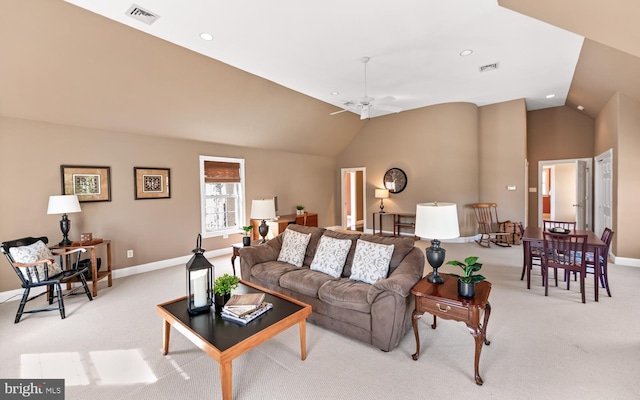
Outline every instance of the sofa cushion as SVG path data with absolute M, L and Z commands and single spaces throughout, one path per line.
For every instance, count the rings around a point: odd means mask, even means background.
M 284 233 L 283 243 L 278 256 L 277 261 L 285 262 L 293 265 L 300 268 L 303 264 L 307 247 L 311 237 L 311 233 L 305 234 L 287 228 Z
M 389 275 L 394 271 L 406 256 L 414 247 L 414 239 L 409 237 L 384 237 L 372 235 L 362 235 L 359 239 L 375 243 L 384 244 L 394 244 L 394 251 L 389 266 Z
M 310 266 L 315 254 L 319 241 L 325 230 L 324 228 L 314 227 L 310 227 L 294 224 L 292 224 L 287 227 L 287 230 L 294 230 L 294 231 L 306 234 L 311 234 L 311 237 L 309 241 L 304 259 L 303 266 Z
M 330 281 L 321 286 L 318 292 L 318 298 L 326 303 L 337 307 L 349 309 L 365 313 L 370 313 L 371 309 L 371 305 L 367 301 L 367 294 L 371 286 L 365 283 L 356 281 L 346 278 L 335 281 Z
M 327 236 L 338 239 L 347 239 L 351 240 L 351 246 L 343 269 L 342 276 L 347 278 L 351 273 L 351 269 L 357 241 L 360 237 L 360 233 L 354 233 L 354 234 L 338 232 L 327 229 L 322 236 Z
M 332 277 L 324 273 L 310 270 L 306 268 L 301 268 L 282 275 L 279 282 L 281 287 L 286 288 L 291 290 L 311 297 L 318 298 L 318 289 L 328 281 L 335 280 Z
M 262 281 L 275 285 L 278 285 L 282 275 L 288 272 L 293 271 L 297 269 L 297 267 L 287 263 L 276 261 L 268 261 L 262 263 L 256 264 L 251 270 L 251 275 L 254 276 Z
M 312 262 L 311 261 L 310 269 L 316 271 L 322 272 L 329 275 L 334 278 L 338 278 L 341 276 L 349 251 L 351 247 L 352 241 L 348 239 L 338 239 L 323 235 L 320 240 L 319 244 Z
M 394 244 L 382 244 L 366 241 L 359 239 L 357 242 L 350 279 L 372 284 L 379 280 L 384 279 L 388 276 L 389 268 L 389 264 L 394 251 Z

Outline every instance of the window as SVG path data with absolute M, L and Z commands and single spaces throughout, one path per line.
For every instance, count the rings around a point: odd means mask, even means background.
M 203 237 L 214 237 L 239 232 L 245 219 L 244 180 L 244 159 L 227 158 L 204 156 L 200 156 L 201 200 L 201 232 Z

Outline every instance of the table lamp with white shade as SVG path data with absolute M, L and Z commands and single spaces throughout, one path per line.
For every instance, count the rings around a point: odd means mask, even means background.
M 81 208 L 78 199 L 76 195 L 54 195 L 49 197 L 49 200 L 47 214 L 63 214 L 60 224 L 60 228 L 63 234 L 63 240 L 58 244 L 61 246 L 68 246 L 72 244 L 72 242 L 68 237 L 71 223 L 67 215 L 69 213 L 81 212 Z
M 274 198 L 269 199 L 252 200 L 251 214 L 250 219 L 261 220 L 261 223 L 258 228 L 259 233 L 262 237 L 261 243 L 265 243 L 267 235 L 270 227 L 266 224 L 266 220 L 276 219 Z
M 415 235 L 422 238 L 431 239 L 431 247 L 426 249 L 426 256 L 429 263 L 433 269 L 433 273 L 429 274 L 426 279 L 430 282 L 438 284 L 444 282 L 443 278 L 438 274 L 438 269 L 443 263 L 445 259 L 446 250 L 440 247 L 440 240 L 456 238 L 460 236 L 459 231 L 457 211 L 457 207 L 455 203 L 442 203 L 434 202 L 432 203 L 423 203 L 417 204 L 415 226 Z
M 384 208 L 383 199 L 388 198 L 389 198 L 389 190 L 387 189 L 375 189 L 374 193 L 374 197 L 378 199 L 380 199 L 380 213 L 385 213 Z

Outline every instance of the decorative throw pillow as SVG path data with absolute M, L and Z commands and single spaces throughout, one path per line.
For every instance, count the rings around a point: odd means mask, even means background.
M 301 267 L 304 261 L 306 250 L 312 234 L 304 234 L 287 228 L 284 233 L 283 243 L 280 252 L 278 256 L 277 261 L 285 262 L 293 265 L 297 267 Z
M 44 242 L 40 240 L 28 246 L 13 247 L 9 249 L 11 256 L 17 263 L 28 264 L 41 260 L 50 259 L 54 259 L 54 256 Z M 27 271 L 27 268 L 20 268 L 23 275 L 27 280 L 38 282 L 45 281 L 46 279 L 44 269 L 44 264 L 39 264 L 35 267 L 37 271 L 37 275 L 32 273 L 30 277 Z M 54 263 L 48 266 L 48 277 L 52 277 L 62 272 L 62 269 L 59 264 L 54 262 Z
M 338 239 L 322 235 L 313 260 L 311 263 L 310 269 L 325 273 L 335 278 L 339 278 L 342 273 L 351 245 L 351 240 L 347 239 Z
M 387 245 L 370 242 L 358 239 L 354 256 L 350 279 L 372 284 L 387 277 L 390 262 L 394 249 L 394 244 Z

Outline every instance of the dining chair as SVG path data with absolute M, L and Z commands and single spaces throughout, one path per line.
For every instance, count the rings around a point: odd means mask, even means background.
M 586 303 L 585 288 L 586 262 L 586 257 L 582 257 L 582 254 L 586 254 L 587 235 L 565 234 L 556 234 L 548 232 L 543 232 L 543 239 L 544 250 L 542 256 L 542 271 L 544 279 L 545 292 L 545 296 L 548 296 L 549 269 L 553 269 L 556 273 L 556 278 L 558 269 L 564 270 L 567 283 L 567 289 L 569 289 L 569 284 L 568 273 L 575 272 L 579 274 L 582 303 Z
M 530 269 L 535 265 L 542 266 L 541 256 L 543 249 L 539 247 L 535 246 L 530 246 L 531 257 L 531 261 L 532 265 L 529 267 Z M 523 263 L 521 276 L 521 280 L 523 280 L 526 272 L 526 262 L 527 254 L 523 254 Z M 523 238 L 525 229 L 522 223 L 518 222 L 517 226 L 519 230 L 521 238 L 522 236 Z M 527 248 L 523 245 L 523 252 Z M 544 284 L 544 281 L 541 282 Z
M 560 221 L 547 220 L 543 220 L 543 227 L 544 231 L 548 231 L 551 228 L 560 228 L 569 229 L 567 230 L 575 231 L 576 222 Z
M 605 228 L 601 237 L 602 242 L 604 242 L 606 246 L 603 250 L 599 260 L 601 269 L 600 274 L 600 280 L 599 284 L 606 289 L 608 296 L 611 297 L 611 293 L 608 280 L 608 257 L 610 245 L 615 232 L 609 228 Z M 586 268 L 586 274 L 595 274 L 595 253 L 593 252 L 587 251 L 585 256 Z M 574 274 L 574 280 L 577 279 L 575 272 Z M 598 285 L 598 281 L 594 284 Z

